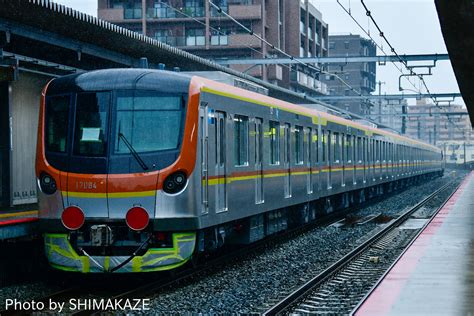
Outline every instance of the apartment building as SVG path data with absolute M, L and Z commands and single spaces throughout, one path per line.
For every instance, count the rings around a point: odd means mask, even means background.
M 335 73 L 356 90 L 361 92 L 364 95 L 368 95 L 375 91 L 376 81 L 376 62 L 362 62 L 358 63 L 331 64 L 328 68 L 329 72 Z M 342 35 L 329 35 L 329 57 L 359 56 L 376 56 L 376 45 L 370 40 L 354 34 L 344 34 Z M 333 105 L 360 115 L 367 115 L 371 113 L 372 105 L 365 101 L 357 100 L 331 101 Z M 327 84 L 330 95 L 336 95 L 345 96 L 358 95 L 334 77 L 330 75 L 325 75 L 323 81 Z
M 435 145 L 442 143 L 448 143 L 453 141 L 470 142 L 474 142 L 474 134 L 466 108 L 460 105 L 456 105 L 444 106 L 440 108 L 434 105 L 429 103 L 424 99 L 417 101 L 416 105 L 408 107 L 407 128 L 407 135 L 413 138 L 416 138 Z M 467 114 L 463 115 L 450 116 L 439 114 L 441 112 L 462 112 Z
M 211 59 L 282 57 L 277 50 L 270 47 L 214 8 L 207 0 L 98 0 L 98 17 L 200 56 Z M 323 21 L 321 13 L 307 0 L 213 0 L 222 10 L 236 19 L 247 28 L 266 39 L 276 47 L 295 57 L 328 56 L 328 25 Z M 232 68 L 292 90 L 312 96 L 327 93 L 326 85 L 320 81 L 318 72 L 303 66 L 272 65 L 268 66 L 254 65 L 231 65 Z

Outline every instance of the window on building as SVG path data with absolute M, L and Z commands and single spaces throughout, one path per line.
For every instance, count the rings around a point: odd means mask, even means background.
M 344 47 L 345 49 L 349 49 L 349 41 L 345 41 L 344 43 Z
M 270 164 L 275 165 L 279 165 L 280 161 L 280 125 L 279 123 L 274 121 L 270 121 L 269 123 L 269 127 L 270 149 Z
M 335 45 L 336 47 L 335 43 L 336 42 L 329 42 L 329 49 L 335 49 Z
M 217 29 L 215 30 L 211 30 L 211 45 L 228 45 L 228 36 L 229 32 L 225 29 Z
M 142 17 L 142 10 L 141 1 L 137 2 L 126 2 L 123 4 L 124 8 L 124 19 L 141 19 Z
M 186 35 L 186 46 L 201 46 L 205 45 L 205 30 L 202 28 L 194 28 L 192 29 L 186 29 L 185 33 Z
M 248 117 L 245 116 L 235 115 L 234 120 L 234 162 L 236 166 L 244 166 L 248 165 L 248 142 L 249 132 L 248 121 Z

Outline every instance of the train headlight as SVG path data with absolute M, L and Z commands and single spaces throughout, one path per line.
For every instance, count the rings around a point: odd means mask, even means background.
M 75 206 L 68 206 L 63 212 L 61 216 L 61 219 L 63 224 L 67 229 L 72 230 L 77 230 L 82 227 L 83 223 L 84 225 L 85 217 L 83 212 L 79 207 Z
M 126 215 L 126 222 L 129 228 L 135 231 L 140 231 L 146 228 L 149 222 L 149 216 L 147 212 L 144 208 L 140 207 L 131 207 L 133 208 L 129 209 Z
M 44 172 L 40 174 L 40 179 L 39 179 L 41 191 L 46 194 L 50 195 L 55 193 L 57 189 L 57 185 L 56 182 L 53 177 L 48 174 Z
M 170 175 L 166 178 L 164 182 L 163 189 L 166 193 L 173 194 L 175 194 L 181 191 L 185 188 L 186 184 L 187 181 L 186 176 L 183 172 L 179 171 Z

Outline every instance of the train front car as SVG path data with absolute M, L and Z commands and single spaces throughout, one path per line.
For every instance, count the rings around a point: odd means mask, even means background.
M 52 80 L 43 91 L 40 114 L 36 166 L 39 191 L 40 226 L 44 236 L 46 256 L 53 267 L 61 270 L 83 272 L 145 272 L 171 269 L 183 264 L 192 256 L 196 242 L 196 233 L 191 228 L 196 220 L 191 202 L 194 198 L 190 177 L 195 166 L 199 91 L 193 91 L 190 77 L 171 72 L 136 69 L 99 70 Z

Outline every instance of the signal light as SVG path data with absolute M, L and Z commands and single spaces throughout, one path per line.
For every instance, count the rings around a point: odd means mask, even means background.
M 75 206 L 68 206 L 63 212 L 61 216 L 61 219 L 63 224 L 67 229 L 72 230 L 77 230 L 82 227 L 83 223 L 84 225 L 85 217 L 83 212 L 79 207 Z
M 181 191 L 185 188 L 187 180 L 184 172 L 179 171 L 170 175 L 166 178 L 164 182 L 163 189 L 166 193 L 173 194 L 175 194 Z
M 133 208 L 129 209 L 126 215 L 126 220 L 127 226 L 131 229 L 135 231 L 140 231 L 146 228 L 149 222 L 149 216 L 147 212 L 144 208 L 140 207 L 131 207 Z
M 43 193 L 50 195 L 55 193 L 57 189 L 57 185 L 56 182 L 53 177 L 48 174 L 44 172 L 42 172 L 39 179 L 40 188 Z

